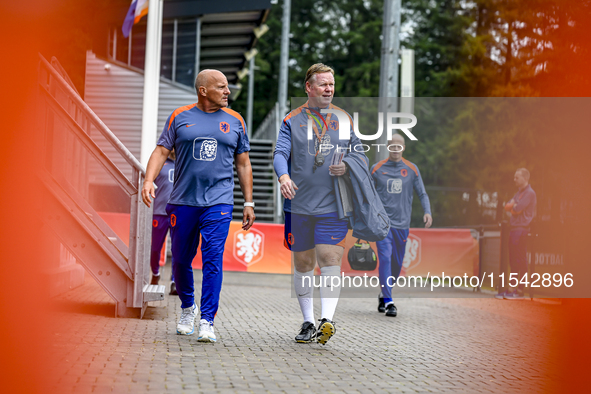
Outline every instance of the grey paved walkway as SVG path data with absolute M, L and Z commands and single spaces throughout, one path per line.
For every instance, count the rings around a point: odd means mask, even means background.
M 197 336 L 179 336 L 174 333 L 180 313 L 179 297 L 166 296 L 166 300 L 148 308 L 143 320 L 114 318 L 114 305 L 104 291 L 90 279 L 81 287 L 56 299 L 57 326 L 49 328 L 53 336 L 53 385 L 56 392 L 124 393 L 129 392 L 328 392 L 541 392 L 555 379 L 553 359 L 547 346 L 554 332 L 552 322 L 560 306 L 528 301 L 502 301 L 491 299 L 398 299 L 399 317 L 388 318 L 376 312 L 376 299 L 342 299 L 337 310 L 337 333 L 327 345 L 294 343 L 293 339 L 302 321 L 296 299 L 290 298 L 290 276 L 238 273 L 226 273 L 221 304 L 216 320 L 217 344 L 197 343 Z

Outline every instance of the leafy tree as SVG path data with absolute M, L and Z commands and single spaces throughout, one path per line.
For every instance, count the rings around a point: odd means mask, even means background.
M 582 96 L 591 93 L 591 78 L 587 75 L 591 57 L 589 46 L 591 39 L 591 1 L 531 0 L 516 1 L 500 0 L 402 0 L 404 32 L 401 46 L 415 50 L 416 113 L 420 124 L 415 128 L 420 143 L 407 143 L 406 157 L 417 164 L 430 191 L 438 225 L 474 224 L 480 221 L 494 220 L 492 216 L 483 217 L 483 198 L 495 196 L 500 203 L 513 192 L 512 176 L 515 169 L 524 166 L 530 169 L 540 189 L 550 190 L 549 181 L 541 174 L 556 174 L 556 169 L 545 158 L 544 151 L 570 152 L 564 141 L 555 141 L 548 126 L 553 119 L 546 115 L 541 122 L 540 110 L 551 111 L 552 104 L 534 99 L 528 102 L 503 100 L 469 101 L 461 97 L 509 97 Z M 319 61 L 335 68 L 338 97 L 374 97 L 378 96 L 383 1 L 369 0 L 312 1 L 300 0 L 292 3 L 289 85 L 289 97 L 304 96 L 303 85 L 304 74 L 309 65 Z M 274 6 L 267 22 L 272 29 L 258 44 L 257 66 L 261 67 L 256 76 L 255 128 L 276 101 L 281 29 L 281 6 Z M 419 206 L 414 209 L 413 226 L 421 225 Z M 246 95 L 242 95 L 234 107 L 245 108 Z M 419 97 L 447 98 L 434 101 Z
M 305 96 L 303 83 L 307 69 L 314 63 L 322 62 L 332 67 L 335 71 L 336 94 L 342 97 L 377 97 L 379 90 L 379 74 L 381 50 L 381 35 L 383 2 L 375 0 L 345 0 L 338 2 L 323 0 L 296 0 L 292 2 L 288 86 L 288 97 L 301 97 Z M 255 74 L 254 115 L 253 127 L 256 128 L 277 101 L 281 32 L 282 8 L 280 4 L 272 7 L 266 23 L 270 28 L 269 32 L 262 37 L 257 45 L 259 52 L 255 62 L 258 69 Z M 246 94 L 241 94 L 233 105 L 234 109 L 244 113 L 246 108 Z M 249 82 L 245 78 L 243 86 Z
M 415 96 L 420 97 L 436 97 L 471 96 L 473 87 L 466 78 L 463 65 L 467 64 L 471 56 L 483 51 L 482 42 L 478 41 L 471 43 L 478 48 L 472 48 L 467 45 L 470 36 L 469 29 L 472 21 L 467 12 L 463 7 L 464 2 L 459 0 L 432 1 L 428 0 L 406 0 L 403 4 L 404 10 L 404 21 L 411 29 L 410 35 L 402 41 L 402 45 L 415 51 Z

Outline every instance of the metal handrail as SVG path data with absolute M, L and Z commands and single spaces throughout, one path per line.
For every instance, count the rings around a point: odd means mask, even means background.
M 278 103 L 275 103 L 274 107 L 270 110 L 263 120 L 259 126 L 252 135 L 251 139 L 256 140 L 276 140 L 277 130 L 283 117 L 280 118 L 279 107 Z
M 50 64 L 40 53 L 39 55 L 40 59 L 50 73 L 55 79 L 61 87 L 69 93 L 70 98 L 84 113 L 96 128 L 123 157 L 130 165 L 144 176 L 145 176 L 145 169 L 135 157 L 119 140 L 83 100 L 79 95 Z
M 61 75 L 76 92 L 79 96 L 80 95 L 73 82 L 61 64 L 55 56 L 53 56 L 51 60 L 51 64 L 57 72 L 58 71 Z
M 139 308 L 142 315 L 148 300 L 143 296 L 149 279 L 149 264 L 152 208 L 148 208 L 143 202 L 139 193 L 145 176 L 145 170 L 139 162 L 81 98 L 72 85 L 68 83 L 69 78 L 63 69 L 57 69 L 39 54 L 40 59 L 39 88 L 39 96 L 43 111 L 48 111 L 45 120 L 50 126 L 43 124 L 50 142 L 46 147 L 46 161 L 51 179 L 57 181 L 53 184 L 45 183 L 58 201 L 53 201 L 56 209 L 64 209 L 86 231 L 85 236 L 90 237 L 104 254 L 100 263 L 96 263 L 88 254 L 83 264 L 116 302 L 117 314 L 122 316 L 128 313 L 129 308 Z M 87 199 L 85 185 L 81 191 L 68 182 L 68 172 L 75 172 L 74 179 L 82 174 L 78 169 L 84 171 L 85 165 L 67 167 L 67 147 L 72 136 L 114 179 L 130 198 L 130 223 L 128 247 L 124 247 L 123 241 L 99 216 L 93 217 L 96 212 Z M 118 168 L 90 135 L 91 125 L 96 128 L 111 147 L 124 158 L 131 168 L 131 176 L 125 174 Z M 63 240 L 72 251 L 77 246 L 66 236 Z M 106 271 L 106 275 L 101 276 L 103 266 L 117 267 L 117 275 L 111 269 Z M 54 123 L 54 116 L 63 121 L 57 128 Z M 55 231 L 65 233 L 65 227 L 56 227 Z M 119 254 L 125 259 L 125 266 L 119 258 Z M 54 146 L 54 138 L 58 142 L 59 149 Z M 125 276 L 119 276 L 119 269 Z M 54 131 L 63 129 L 67 132 Z M 74 152 L 79 148 L 75 145 Z
M 49 104 L 57 113 L 61 115 L 72 128 L 73 133 L 78 137 L 79 141 L 85 145 L 89 152 L 111 175 L 120 186 L 126 191 L 129 196 L 137 192 L 137 188 L 114 163 L 112 163 L 96 143 L 86 133 L 71 116 L 47 90 L 48 89 L 43 88 L 43 92 L 47 99 Z

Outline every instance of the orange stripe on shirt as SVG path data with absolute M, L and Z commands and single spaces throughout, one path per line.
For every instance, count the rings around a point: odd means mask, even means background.
M 239 113 L 231 109 L 224 107 L 223 106 L 222 110 L 230 115 L 234 116 L 237 119 L 241 122 L 243 129 L 244 134 L 246 134 L 246 131 L 243 118 L 242 117 Z
M 302 112 L 304 108 L 308 108 L 308 100 L 306 103 L 290 112 L 284 119 L 283 122 L 285 123 L 292 117 L 296 116 Z M 329 106 L 330 109 L 336 109 L 340 111 L 346 113 L 349 118 L 351 126 L 353 124 L 353 120 L 349 114 L 345 111 L 339 107 L 335 106 L 331 103 Z
M 286 123 L 291 117 L 296 116 L 301 113 L 304 107 L 302 106 L 300 107 L 299 107 L 290 112 L 284 119 L 283 122 Z
M 171 126 L 176 116 L 183 112 L 191 109 L 197 105 L 197 103 L 193 103 L 182 107 L 177 108 L 172 114 L 170 118 L 168 129 L 170 129 Z
M 402 159 L 403 163 L 404 163 L 414 171 L 417 176 L 418 176 L 418 171 L 415 165 L 409 161 L 403 158 Z
M 376 164 L 372 172 L 372 174 L 376 172 L 380 167 L 388 161 L 388 159 L 385 159 L 381 161 Z

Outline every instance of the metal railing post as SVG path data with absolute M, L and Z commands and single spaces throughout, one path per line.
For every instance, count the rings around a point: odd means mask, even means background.
M 142 201 L 140 192 L 143 181 L 143 175 L 136 169 L 133 173 L 133 184 L 138 186 L 138 192 L 131 197 L 131 203 L 129 253 L 129 264 L 134 276 L 133 287 L 133 300 L 128 300 L 128 306 L 139 307 L 143 307 L 143 286 L 148 283 L 150 273 L 148 265 L 150 251 L 151 233 L 149 230 L 152 219 L 152 207 L 148 208 Z
M 484 235 L 484 227 L 480 225 L 479 231 L 478 244 L 479 248 L 478 263 L 478 274 L 480 278 L 479 284 L 477 288 L 476 289 L 477 292 L 481 292 L 481 285 L 483 282 L 483 274 L 484 276 L 483 267 L 483 257 Z
M 171 80 L 176 83 L 176 75 L 177 53 L 177 49 L 178 27 L 178 19 L 174 18 L 173 29 L 173 42 L 172 63 Z
M 275 194 L 276 207 L 275 222 L 277 223 L 281 223 L 283 206 L 283 202 L 281 194 L 278 190 Z M 282 119 L 280 111 L 281 106 L 278 101 L 275 105 L 275 141 L 277 141 L 281 124 Z M 275 188 L 277 190 L 279 185 L 278 178 L 276 183 L 275 181 Z
M 498 287 L 498 293 L 500 294 L 505 292 L 507 287 L 508 279 L 507 270 L 509 267 L 509 236 L 510 230 L 509 223 L 505 220 L 500 223 L 501 230 L 500 257 L 500 265 L 499 274 L 505 274 L 505 278 L 504 285 L 500 280 Z

